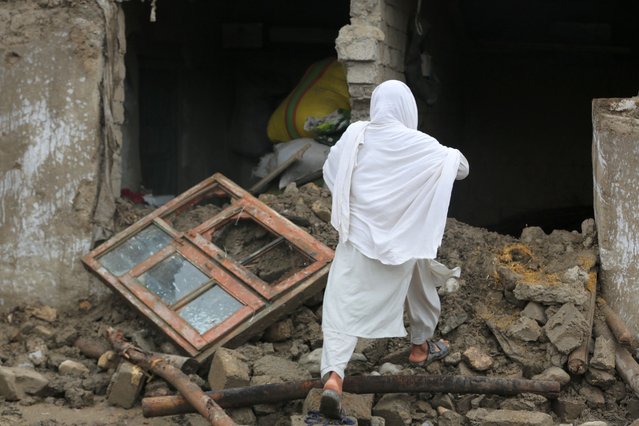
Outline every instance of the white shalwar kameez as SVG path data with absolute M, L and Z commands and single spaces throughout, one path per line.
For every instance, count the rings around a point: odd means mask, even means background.
M 455 179 L 463 179 L 468 173 L 468 162 L 458 150 L 442 146 L 433 138 L 417 130 L 417 107 L 410 89 L 402 82 L 391 80 L 376 87 L 371 100 L 371 122 L 354 122 L 331 150 L 324 167 L 324 179 L 333 196 L 331 224 L 339 231 L 340 239 L 330 271 L 324 298 L 322 322 L 324 341 L 321 364 L 322 377 L 333 371 L 342 377 L 359 338 L 401 337 L 407 335 L 403 321 L 404 304 L 408 307 L 412 344 L 422 344 L 433 335 L 440 313 L 440 303 L 436 288 L 452 277 L 460 277 L 460 268 L 451 270 L 434 260 L 443 235 L 452 186 Z

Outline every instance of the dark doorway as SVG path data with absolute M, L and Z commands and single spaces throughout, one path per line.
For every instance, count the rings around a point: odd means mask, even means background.
M 444 2 L 424 0 L 422 16 L 430 25 L 426 45 L 441 83 L 441 93 L 435 106 L 420 105 L 422 129 L 439 139 L 443 144 L 459 148 L 469 159 L 471 171 L 469 178 L 455 186 L 450 214 L 467 223 L 518 235 L 523 227 L 537 225 L 548 231 L 555 229 L 578 229 L 582 219 L 592 217 L 591 99 L 635 96 L 639 89 L 639 36 L 636 30 L 639 18 L 638 2 L 597 0 L 569 1 L 532 0 L 523 2 L 471 0 Z
M 221 172 L 245 187 L 254 181 L 251 172 L 262 155 L 271 150 L 272 145 L 266 136 L 266 124 L 271 113 L 294 86 L 309 65 L 316 61 L 335 55 L 335 42 L 339 29 L 349 22 L 349 2 L 330 0 L 325 2 L 276 0 L 217 2 L 201 0 L 165 0 L 157 2 L 156 22 L 150 22 L 151 2 L 123 2 L 126 19 L 127 42 L 126 121 L 124 128 L 123 185 L 135 191 L 141 186 L 155 194 L 177 194 L 216 172 Z

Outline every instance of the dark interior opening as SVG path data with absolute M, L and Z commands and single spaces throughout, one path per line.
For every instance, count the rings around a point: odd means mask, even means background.
M 637 2 L 597 0 L 569 1 L 532 0 L 524 2 L 501 0 L 460 0 L 449 2 L 424 0 L 421 17 L 431 25 L 425 40 L 426 51 L 432 56 L 435 72 L 441 83 L 438 102 L 431 107 L 420 101 L 421 129 L 431 134 L 446 145 L 458 148 L 469 158 L 471 174 L 466 181 L 457 182 L 449 215 L 467 223 L 518 236 L 523 227 L 537 225 L 548 232 L 554 229 L 578 229 L 582 220 L 592 216 L 591 99 L 636 96 L 639 89 L 639 35 L 638 31 L 639 9 Z
M 157 2 L 156 22 L 150 22 L 151 2 L 124 2 L 127 42 L 126 65 L 127 69 L 123 158 L 123 187 L 136 191 L 142 186 L 156 194 L 178 194 L 216 172 L 222 172 L 245 188 L 257 180 L 250 174 L 260 157 L 273 148 L 266 135 L 266 125 L 271 113 L 299 80 L 307 67 L 316 61 L 335 56 L 335 42 L 339 29 L 349 22 L 349 2 L 338 0 L 323 1 L 243 0 L 224 2 L 200 0 L 164 0 Z
M 421 17 L 430 25 L 423 45 L 432 59 L 440 88 L 437 102 L 433 106 L 419 100 L 420 128 L 449 146 L 459 148 L 470 161 L 471 175 L 456 185 L 449 215 L 467 223 L 517 236 L 525 226 L 540 226 L 548 232 L 554 229 L 578 229 L 583 220 L 592 216 L 591 99 L 635 96 L 639 89 L 638 3 L 630 0 L 583 0 L 577 1 L 529 0 L 525 2 L 462 0 L 446 2 L 423 0 Z M 338 30 L 349 22 L 350 1 L 330 0 L 325 2 L 269 0 L 224 2 L 165 0 L 158 2 L 157 22 L 149 22 L 150 2 L 124 2 L 127 37 L 127 69 L 123 161 L 123 186 L 137 191 L 141 185 L 157 194 L 178 194 L 215 172 L 222 172 L 246 188 L 257 180 L 250 175 L 260 156 L 272 149 L 265 132 L 267 119 L 312 62 L 334 55 Z

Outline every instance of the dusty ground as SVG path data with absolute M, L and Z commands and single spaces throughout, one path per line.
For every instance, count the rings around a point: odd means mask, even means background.
M 403 357 L 393 354 L 408 347 L 408 339 L 387 339 L 361 342 L 356 351 L 358 355 L 349 366 L 348 374 L 365 374 L 393 369 L 400 374 L 430 373 L 448 375 L 453 374 L 529 378 L 553 365 L 566 369 L 567 355 L 560 353 L 541 327 L 539 336 L 523 341 L 515 331 L 528 300 L 517 300 L 518 284 L 542 283 L 547 289 L 566 286 L 566 271 L 573 270 L 582 288 L 592 286 L 596 271 L 596 237 L 591 222 L 585 222 L 582 232 L 556 231 L 547 236 L 539 228 L 526 228 L 520 240 L 473 227 L 450 219 L 438 259 L 450 267 L 461 266 L 463 275 L 457 291 L 441 291 L 442 311 L 438 335 L 450 340 L 450 356 L 425 368 L 411 368 Z M 160 419 L 143 419 L 138 405 L 129 410 L 107 406 L 104 400 L 112 370 L 100 371 L 94 360 L 84 357 L 73 345 L 77 337 L 100 337 L 108 325 L 122 329 L 128 337 L 141 347 L 164 352 L 177 352 L 174 346 L 114 297 L 110 303 L 94 306 L 88 301 L 80 301 L 77 311 L 45 319 L 39 318 L 35 307 L 19 307 L 0 320 L 0 365 L 32 367 L 50 381 L 46 391 L 37 396 L 28 396 L 18 402 L 3 402 L 0 411 L 0 424 L 51 425 L 134 424 L 204 424 L 197 414 Z M 250 382 L 256 384 L 308 378 L 316 374 L 309 358 L 312 351 L 321 347 L 321 298 L 308 301 L 293 314 L 236 350 L 250 368 Z M 579 424 L 591 420 L 600 420 L 612 425 L 626 425 L 639 416 L 639 399 L 612 370 L 609 381 L 592 386 L 589 378 L 574 375 L 562 389 L 561 398 L 580 407 L 578 418 L 565 423 Z M 438 405 L 450 405 L 462 418 L 472 408 L 535 410 L 550 413 L 557 424 L 561 421 L 546 398 L 527 395 L 511 398 L 475 395 L 441 395 L 422 394 L 405 397 L 411 406 L 410 423 L 450 424 L 433 409 Z M 337 235 L 327 222 L 330 216 L 330 198 L 327 192 L 310 183 L 300 189 L 289 187 L 282 195 L 266 194 L 259 198 L 332 248 L 337 243 Z M 262 425 L 288 425 L 290 415 L 301 413 L 301 401 L 273 406 L 256 406 L 247 411 L 232 413 L 246 423 Z M 241 258 L 253 250 L 252 242 L 269 237 L 258 229 L 235 229 L 219 237 L 218 243 Z M 80 377 L 59 375 L 57 368 L 64 359 L 73 359 L 85 365 L 91 373 Z M 121 203 L 118 217 L 121 227 L 130 224 L 150 210 Z M 487 355 L 491 365 L 483 371 L 477 371 L 463 354 L 473 346 Z M 550 300 L 539 304 L 540 311 L 550 319 L 566 302 Z M 205 389 L 209 386 L 202 377 L 192 378 Z M 504 342 L 513 345 L 504 350 Z

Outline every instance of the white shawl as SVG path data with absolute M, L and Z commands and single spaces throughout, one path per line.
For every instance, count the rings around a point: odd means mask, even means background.
M 354 122 L 331 150 L 323 169 L 325 182 L 333 194 L 331 224 L 338 230 L 341 242 L 350 241 L 363 255 L 386 264 L 400 264 L 410 259 L 434 259 L 442 239 L 454 180 L 466 176 L 457 174 L 463 157 L 458 150 L 443 146 L 430 136 L 417 130 L 417 107 L 410 89 L 402 82 L 391 80 L 381 84 L 374 90 L 371 101 L 371 122 Z

